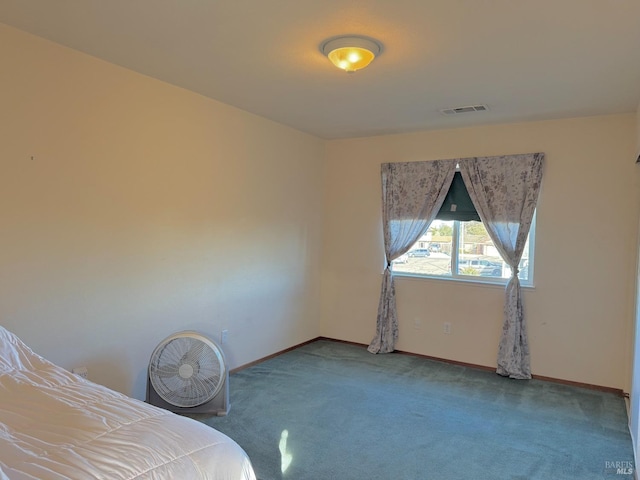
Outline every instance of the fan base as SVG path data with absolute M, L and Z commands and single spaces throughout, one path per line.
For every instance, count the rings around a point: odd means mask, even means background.
M 209 414 L 219 416 L 226 416 L 230 409 L 229 394 L 226 382 L 218 394 L 211 400 L 200 405 L 192 407 L 179 407 L 167 402 L 158 395 L 148 378 L 146 397 L 145 401 L 150 404 L 178 414 Z

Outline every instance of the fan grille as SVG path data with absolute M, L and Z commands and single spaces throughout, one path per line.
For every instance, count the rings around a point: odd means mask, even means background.
M 225 365 L 222 352 L 216 344 L 204 336 L 189 332 L 176 334 L 166 339 L 158 345 L 152 354 L 149 369 L 149 376 L 153 387 L 159 396 L 168 403 L 178 407 L 193 407 L 201 405 L 209 401 L 217 395 L 224 383 Z

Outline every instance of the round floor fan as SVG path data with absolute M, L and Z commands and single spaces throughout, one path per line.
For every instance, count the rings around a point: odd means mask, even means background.
M 191 331 L 182 331 L 174 334 L 166 338 L 156 347 L 151 356 L 148 371 L 147 402 L 177 413 L 203 413 L 225 415 L 229 412 L 228 374 L 223 351 L 214 341 L 199 333 Z

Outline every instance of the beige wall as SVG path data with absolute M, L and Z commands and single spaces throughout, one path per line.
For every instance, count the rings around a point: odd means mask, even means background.
M 318 335 L 319 270 L 323 141 L 239 110 L 0 25 L 0 266 L 0 323 L 22 337 L 36 351 L 65 367 L 87 365 L 92 379 L 139 398 L 143 396 L 148 358 L 159 341 L 176 330 L 195 329 L 217 338 L 222 329 L 229 329 L 229 342 L 225 349 L 233 368 Z
M 634 453 L 636 460 L 640 457 L 640 447 L 638 440 L 640 433 L 640 331 L 639 327 L 640 323 L 640 260 L 636 266 L 635 301 L 635 313 L 632 332 L 633 344 L 632 355 L 633 353 L 631 379 L 630 377 L 631 390 L 629 412 L 629 426 L 634 448 Z M 640 154 L 640 105 L 639 103 L 636 114 L 636 144 L 637 146 L 635 158 L 637 159 Z M 636 248 L 640 250 L 640 243 Z M 637 164 L 635 168 L 640 168 Z
M 637 159 L 640 155 L 640 104 L 639 104 L 637 109 L 636 116 L 636 140 L 637 138 L 636 145 L 636 154 L 635 158 Z
M 635 114 L 446 130 L 327 142 L 323 268 L 323 301 L 321 331 L 323 335 L 367 344 L 374 335 L 383 260 L 379 169 L 381 163 L 535 152 L 546 152 L 545 176 L 538 209 L 535 260 L 535 287 L 524 292 L 534 374 L 629 390 L 637 224 L 639 209 L 638 169 L 631 159 L 635 148 Z M 397 349 L 480 365 L 494 366 L 502 320 L 503 288 L 434 280 L 399 278 L 396 285 L 400 331 Z M 442 334 L 444 320 L 453 323 L 453 335 Z M 414 328 L 416 318 L 422 326 Z

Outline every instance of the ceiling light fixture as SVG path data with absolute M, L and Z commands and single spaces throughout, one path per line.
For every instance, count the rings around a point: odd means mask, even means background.
M 321 52 L 337 67 L 350 73 L 363 68 L 370 64 L 381 51 L 381 45 L 376 41 L 369 38 L 358 36 L 343 36 L 339 37 L 335 37 L 324 42 L 321 47 Z

